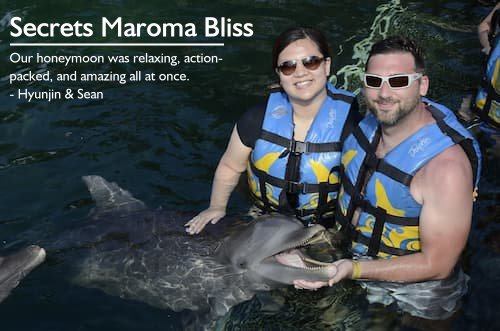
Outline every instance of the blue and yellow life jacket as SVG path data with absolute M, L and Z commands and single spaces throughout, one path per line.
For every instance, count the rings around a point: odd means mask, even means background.
M 481 164 L 481 156 L 478 143 L 458 121 L 453 113 L 444 106 L 423 99 L 436 122 L 425 126 L 399 144 L 383 158 L 377 158 L 375 153 L 380 137 L 379 123 L 373 114 L 368 115 L 345 141 L 342 162 L 344 174 L 339 195 L 339 206 L 336 213 L 336 220 L 346 228 L 351 236 L 353 252 L 360 255 L 386 258 L 414 253 L 420 251 L 419 219 L 421 205 L 412 198 L 410 191 L 410 184 L 417 171 L 438 154 L 457 143 L 463 148 L 471 163 L 476 187 L 479 179 Z M 357 226 L 350 224 L 356 208 L 361 209 Z
M 490 44 L 493 45 L 488 58 L 485 72 L 472 109 L 481 119 L 495 128 L 500 129 L 500 41 L 500 35 L 498 34 L 499 16 L 499 10 L 497 10 L 492 20 L 491 29 L 493 36 L 490 36 Z
M 315 117 L 304 142 L 294 140 L 293 108 L 285 92 L 281 90 L 270 94 L 264 117 L 261 136 L 256 142 L 249 159 L 248 169 L 248 178 L 250 190 L 256 201 L 256 205 L 265 211 L 276 211 L 294 214 L 305 223 L 318 221 L 319 217 L 327 217 L 328 212 L 332 218 L 339 185 L 339 177 L 340 157 L 343 139 L 355 124 L 349 111 L 355 98 L 353 94 L 335 88 L 327 82 L 327 97 Z

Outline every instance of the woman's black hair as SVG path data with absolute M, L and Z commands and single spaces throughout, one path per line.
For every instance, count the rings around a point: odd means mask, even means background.
M 324 34 L 320 31 L 314 28 L 310 27 L 293 27 L 288 29 L 279 35 L 276 39 L 274 43 L 272 54 L 272 61 L 273 71 L 278 65 L 278 58 L 281 52 L 290 44 L 298 40 L 305 39 L 309 39 L 315 43 L 324 58 L 331 58 L 331 51 L 327 39 Z

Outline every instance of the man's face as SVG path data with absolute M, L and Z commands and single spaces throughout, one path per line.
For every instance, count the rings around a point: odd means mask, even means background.
M 395 126 L 408 116 L 421 102 L 421 96 L 426 95 L 428 88 L 428 80 L 427 76 L 424 76 L 411 82 L 408 87 L 395 89 L 390 87 L 387 81 L 383 82 L 380 88 L 369 87 L 365 84 L 363 88 L 363 92 L 370 111 L 375 115 L 381 124 L 387 127 Z M 380 54 L 371 57 L 368 63 L 366 74 L 372 74 L 380 76 L 390 76 L 404 74 L 411 74 L 415 73 L 415 62 L 411 53 L 405 52 L 400 52 L 396 53 Z

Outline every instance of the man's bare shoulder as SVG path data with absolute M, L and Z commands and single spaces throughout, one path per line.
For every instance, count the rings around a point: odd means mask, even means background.
M 472 177 L 472 170 L 470 162 L 464 150 L 458 145 L 453 145 L 443 151 L 431 160 L 423 167 L 424 173 L 432 178 L 438 175 L 440 176 L 445 175 L 450 173 L 454 175 L 459 175 L 461 171 L 465 176 L 467 173 Z M 454 173 L 458 171 L 459 173 Z
M 463 149 L 459 145 L 455 145 L 448 148 L 429 161 L 424 167 L 417 172 L 413 179 L 411 188 L 412 194 L 419 203 L 423 202 L 425 196 L 430 193 L 434 194 L 455 194 L 459 191 L 467 191 L 468 194 L 473 191 L 472 184 L 472 168 L 469 160 Z

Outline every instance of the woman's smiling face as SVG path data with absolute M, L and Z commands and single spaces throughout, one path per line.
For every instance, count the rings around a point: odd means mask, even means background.
M 291 43 L 279 54 L 278 61 L 278 66 L 287 61 L 296 60 L 297 65 L 295 71 L 290 75 L 286 75 L 277 70 L 280 80 L 281 85 L 289 97 L 290 102 L 306 106 L 326 97 L 326 87 L 327 77 L 330 71 L 330 66 L 331 62 L 330 58 L 325 58 L 316 70 L 309 70 L 304 67 L 301 59 L 311 56 L 316 56 L 323 59 L 323 56 L 316 44 L 310 39 L 300 39 Z

